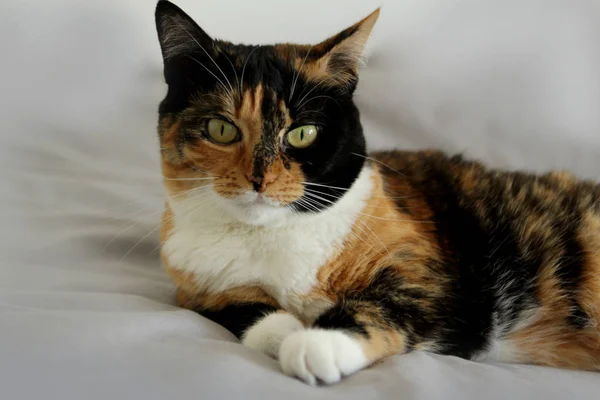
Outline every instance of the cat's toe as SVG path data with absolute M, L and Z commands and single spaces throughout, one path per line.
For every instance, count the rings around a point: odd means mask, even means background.
M 284 340 L 279 351 L 279 359 L 283 372 L 288 375 L 297 377 L 312 385 L 320 381 L 326 384 L 332 384 L 337 382 L 343 377 L 359 370 L 367 365 L 367 361 L 360 344 L 355 339 L 341 331 L 335 330 L 310 329 L 293 333 Z

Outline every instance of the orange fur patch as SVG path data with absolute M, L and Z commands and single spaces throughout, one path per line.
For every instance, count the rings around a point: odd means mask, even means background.
M 383 267 L 397 267 L 408 283 L 421 284 L 431 278 L 418 262 L 427 258 L 438 259 L 438 250 L 432 243 L 423 225 L 398 209 L 393 200 L 386 196 L 383 190 L 383 181 L 381 175 L 376 171 L 373 178 L 375 184 L 372 195 L 356 221 L 342 251 L 321 268 L 318 275 L 319 287 L 315 289 L 315 294 L 326 296 L 337 301 L 337 296 L 344 293 L 359 292 L 368 286 L 371 280 Z M 412 260 L 408 260 L 400 255 L 410 253 Z M 438 292 L 437 284 L 427 288 Z
M 214 311 L 218 311 L 228 305 L 235 304 L 246 304 L 259 303 L 274 306 L 278 306 L 277 302 L 261 288 L 256 286 L 240 286 L 216 293 L 209 292 L 198 285 L 197 280 L 193 274 L 182 272 L 176 269 L 168 268 L 167 271 L 170 277 L 175 283 L 177 287 L 177 304 L 182 307 L 188 309 L 209 309 Z
M 509 335 L 507 339 L 518 349 L 520 356 L 518 361 L 562 368 L 593 370 L 600 370 L 600 334 L 597 328 L 586 330 L 580 330 L 576 331 L 569 327 L 565 326 L 560 316 L 553 315 L 554 309 L 542 308 L 541 312 L 543 316 L 539 319 L 525 328 Z

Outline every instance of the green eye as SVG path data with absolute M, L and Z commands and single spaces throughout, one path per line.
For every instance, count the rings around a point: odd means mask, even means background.
M 296 148 L 305 148 L 311 145 L 315 140 L 317 136 L 317 127 L 313 125 L 306 125 L 297 128 L 287 133 L 287 142 L 292 146 Z
M 234 142 L 238 137 L 238 131 L 236 127 L 230 123 L 219 119 L 210 119 L 207 126 L 209 136 L 216 142 L 222 144 L 228 144 Z

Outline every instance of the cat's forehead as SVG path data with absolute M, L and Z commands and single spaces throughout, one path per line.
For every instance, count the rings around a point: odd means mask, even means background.
M 298 65 L 307 65 L 305 46 L 289 45 L 274 45 L 258 46 L 236 45 L 226 42 L 218 42 L 217 47 L 223 59 L 216 59 L 223 74 L 218 75 L 217 85 L 198 85 L 196 94 L 192 97 L 190 114 L 221 114 L 235 121 L 259 121 L 264 119 L 291 123 L 290 112 L 298 96 L 310 80 Z
M 247 88 L 254 89 L 260 86 L 264 89 L 260 93 L 274 92 L 278 94 L 283 94 L 294 80 L 307 78 L 305 74 L 301 74 L 298 60 L 304 58 L 307 53 L 306 46 L 290 44 L 249 46 L 245 45 L 233 45 L 222 41 L 219 46 L 228 62 L 232 63 L 232 71 L 242 90 Z
M 292 123 L 290 106 L 283 91 L 276 89 L 266 81 L 256 81 L 252 84 L 236 85 L 232 82 L 233 87 L 225 86 L 218 86 L 216 90 L 205 92 L 201 88 L 191 102 L 190 107 L 184 111 L 182 116 L 184 120 L 194 121 L 196 117 L 201 118 L 223 116 L 249 130 L 258 129 L 253 125 L 259 125 L 266 120 L 279 125 L 284 124 L 288 125 Z
M 262 45 L 254 45 L 236 44 L 225 41 L 215 41 L 215 46 L 218 51 L 221 51 L 236 59 L 235 66 L 248 69 L 258 69 L 265 72 L 275 69 L 287 69 L 298 65 L 295 60 L 306 60 L 312 53 L 313 59 L 319 53 L 320 45 L 315 46 L 290 43 L 285 43 Z
M 235 119 L 255 119 L 260 116 L 274 118 L 274 117 L 283 118 L 289 118 L 289 112 L 288 105 L 282 96 L 271 87 L 260 82 L 256 87 L 250 87 L 243 90 L 240 100 L 235 108 Z

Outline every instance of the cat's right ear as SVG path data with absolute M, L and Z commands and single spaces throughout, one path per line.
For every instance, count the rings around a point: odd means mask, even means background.
M 164 0 L 160 0 L 157 5 L 155 13 L 156 27 L 166 69 L 171 60 L 178 59 L 182 57 L 196 57 L 195 55 L 202 57 L 210 54 L 213 50 L 214 46 L 212 38 L 208 35 L 182 10 L 171 2 Z

